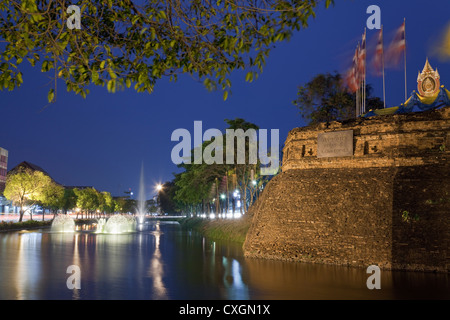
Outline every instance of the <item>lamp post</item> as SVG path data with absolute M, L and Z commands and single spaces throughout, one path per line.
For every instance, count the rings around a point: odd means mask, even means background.
M 155 188 L 157 191 L 158 192 L 157 197 L 157 213 L 160 214 L 161 214 L 160 202 L 160 198 L 159 194 L 163 189 L 163 185 L 161 184 L 157 184 Z
M 227 208 L 227 206 L 225 203 L 222 207 L 222 214 L 225 215 L 226 215 L 227 211 L 226 212 Z M 220 196 L 220 200 L 221 198 L 223 203 L 224 203 L 226 198 L 226 195 L 225 194 L 221 194 Z

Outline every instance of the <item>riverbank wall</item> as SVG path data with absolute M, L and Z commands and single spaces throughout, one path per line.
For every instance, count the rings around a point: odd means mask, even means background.
M 293 129 L 288 135 L 283 152 L 282 172 L 271 180 L 258 200 L 249 210 L 252 220 L 243 248 L 246 256 L 263 258 L 364 267 L 376 265 L 383 269 L 449 272 L 450 265 L 450 107 L 419 113 L 392 115 L 358 119 Z

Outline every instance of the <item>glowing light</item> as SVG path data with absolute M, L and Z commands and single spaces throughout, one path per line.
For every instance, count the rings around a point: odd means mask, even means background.
M 159 183 L 156 187 L 157 191 L 161 191 L 163 188 L 164 187 L 160 184 Z
M 226 195 L 225 194 L 221 194 L 220 197 L 221 199 L 225 199 L 226 197 Z
M 54 232 L 74 232 L 75 230 L 75 224 L 74 220 L 70 217 L 66 215 L 57 215 L 54 219 L 51 226 L 51 230 Z

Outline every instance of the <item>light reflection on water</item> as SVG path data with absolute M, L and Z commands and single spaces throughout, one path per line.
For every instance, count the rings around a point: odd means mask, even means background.
M 241 247 L 235 244 L 211 241 L 194 232 L 181 231 L 177 223 L 154 222 L 141 227 L 137 232 L 118 234 L 97 234 L 88 227 L 72 233 L 57 233 L 46 230 L 27 232 L 10 232 L 0 234 L 0 299 L 219 299 L 280 299 L 284 300 L 315 299 L 450 299 L 448 275 L 404 272 L 381 271 L 381 290 L 368 290 L 365 284 L 369 275 L 362 269 L 243 258 Z M 65 282 L 69 276 L 66 271 L 69 265 L 78 265 L 81 271 L 81 289 L 68 289 Z

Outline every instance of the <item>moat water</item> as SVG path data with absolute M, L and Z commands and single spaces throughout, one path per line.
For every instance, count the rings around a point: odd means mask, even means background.
M 0 299 L 24 299 L 31 300 L 51 299 L 101 300 L 118 299 L 190 299 L 270 300 L 349 299 L 450 299 L 450 280 L 448 275 L 427 273 L 381 271 L 381 289 L 368 290 L 366 283 L 369 276 L 363 269 L 244 258 L 240 245 L 228 242 L 212 241 L 195 232 L 182 230 L 176 222 L 153 221 L 141 226 L 137 232 L 118 234 L 99 234 L 85 228 L 71 233 L 53 232 L 48 229 L 0 233 Z M 67 272 L 70 265 L 79 267 L 79 289 L 68 287 L 67 280 L 72 274 Z

